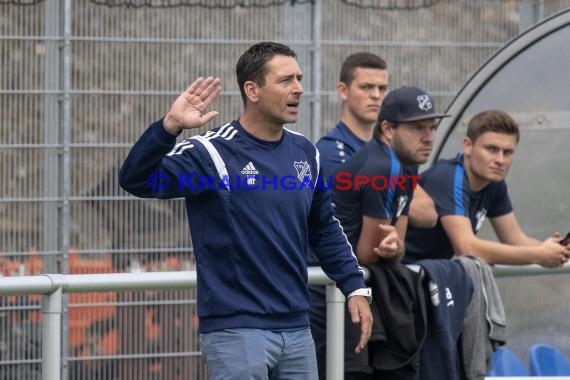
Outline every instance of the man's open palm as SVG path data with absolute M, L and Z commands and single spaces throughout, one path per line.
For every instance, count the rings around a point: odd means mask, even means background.
M 218 115 L 218 111 L 211 111 L 204 113 L 205 109 L 217 98 L 221 91 L 221 82 L 219 78 L 209 77 L 205 79 L 201 77 L 193 82 L 173 103 L 170 110 L 165 117 L 164 121 L 164 125 L 167 130 L 172 133 L 179 133 L 184 129 L 199 128 L 211 120 Z

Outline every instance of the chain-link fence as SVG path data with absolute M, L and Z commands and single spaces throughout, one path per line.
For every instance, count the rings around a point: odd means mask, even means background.
M 242 105 L 234 73 L 236 59 L 250 45 L 261 40 L 276 40 L 294 47 L 304 74 L 305 93 L 300 120 L 293 128 L 314 140 L 334 126 L 341 112 L 335 89 L 342 60 L 353 52 L 365 50 L 379 54 L 388 62 L 392 87 L 411 83 L 433 93 L 438 108 L 444 109 L 469 76 L 504 43 L 542 19 L 570 5 L 568 0 L 107 0 L 0 0 L 0 201 L 0 274 L 4 276 L 45 273 L 95 273 L 194 269 L 192 247 L 182 200 L 162 201 L 135 199 L 118 188 L 117 171 L 133 142 L 150 122 L 164 115 L 173 99 L 197 76 L 221 76 L 224 90 L 214 106 L 221 115 L 205 129 L 238 116 Z M 143 292 L 71 295 L 66 302 L 62 374 L 68 379 L 200 379 L 205 377 L 197 341 L 194 291 Z M 40 367 L 38 301 L 37 297 L 5 297 L 0 300 L 0 379 L 37 379 Z

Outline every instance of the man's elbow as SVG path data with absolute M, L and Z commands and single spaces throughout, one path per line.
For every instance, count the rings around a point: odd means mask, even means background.
M 121 188 L 128 193 L 137 197 L 146 198 L 151 197 L 144 191 L 144 187 L 139 184 L 127 175 L 121 170 L 119 174 L 118 180 L 120 188 Z
M 455 256 L 473 256 L 477 257 L 490 265 L 495 264 L 495 261 L 493 256 L 487 253 L 476 248 L 474 244 L 465 243 L 461 244 L 453 244 Z
M 127 182 L 121 181 L 120 180 L 119 185 L 124 191 L 125 191 L 130 194 L 138 197 L 142 197 L 141 192 L 133 185 Z
M 473 244 L 469 244 L 471 243 L 465 239 L 462 239 L 464 240 L 454 242 L 452 241 L 453 248 L 456 255 L 460 256 L 467 255 L 474 255 L 478 254 Z
M 122 167 L 119 172 L 118 175 L 118 182 L 120 187 L 124 190 L 130 193 L 132 193 L 132 182 L 124 169 L 124 167 Z
M 118 176 L 118 181 L 120 188 L 121 188 L 126 191 L 129 192 L 129 182 L 123 172 L 121 171 Z

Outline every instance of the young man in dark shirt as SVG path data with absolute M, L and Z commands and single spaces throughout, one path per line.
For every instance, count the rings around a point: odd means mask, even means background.
M 517 123 L 505 112 L 494 110 L 479 113 L 472 118 L 468 125 L 467 134 L 463 142 L 463 152 L 451 159 L 438 161 L 434 166 L 422 174 L 420 183 L 434 200 L 438 214 L 438 221 L 435 227 L 427 229 L 410 227 L 406 236 L 406 248 L 405 263 L 428 258 L 450 258 L 456 255 L 474 255 L 491 264 L 521 265 L 536 264 L 551 268 L 560 266 L 567 261 L 570 254 L 570 247 L 559 244 L 560 237 L 558 233 L 541 242 L 526 235 L 519 226 L 509 197 L 505 180 L 513 160 L 520 133 Z M 479 238 L 477 234 L 487 216 L 489 218 L 500 242 L 491 241 Z

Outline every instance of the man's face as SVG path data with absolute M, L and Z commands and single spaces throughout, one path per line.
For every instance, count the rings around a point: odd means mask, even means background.
M 464 154 L 466 162 L 472 173 L 477 179 L 487 182 L 498 182 L 504 179 L 507 175 L 512 163 L 517 143 L 516 136 L 507 134 L 491 132 L 486 132 L 480 135 L 473 143 L 467 136 L 464 141 Z
M 261 87 L 257 85 L 258 95 L 258 108 L 263 117 L 269 122 L 281 125 L 288 123 L 295 123 L 298 119 L 300 98 L 304 91 L 301 83 L 302 73 L 296 60 L 292 57 L 280 55 L 276 55 L 266 63 L 266 67 L 265 84 Z
M 349 87 L 341 82 L 337 87 L 338 94 L 345 104 L 345 111 L 351 113 L 353 117 L 363 123 L 375 123 L 383 100 L 389 90 L 389 76 L 387 70 L 368 68 L 356 68 L 354 71 L 354 78 Z
M 418 121 L 400 123 L 394 128 L 392 128 L 392 137 L 391 142 L 392 148 L 398 158 L 405 166 L 422 164 L 426 162 L 432 150 L 433 146 L 434 135 L 437 128 L 436 119 L 427 119 Z

